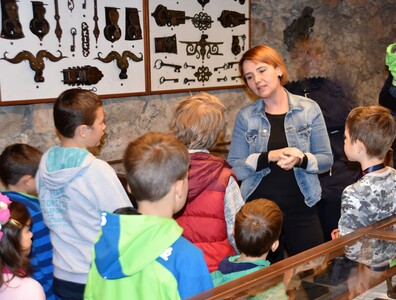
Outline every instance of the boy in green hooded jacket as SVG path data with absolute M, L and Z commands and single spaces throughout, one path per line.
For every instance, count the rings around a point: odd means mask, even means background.
M 394 43 L 387 46 L 386 55 L 385 61 L 393 78 L 392 83 L 389 90 L 391 95 L 396 98 L 396 43 Z
M 186 147 L 177 140 L 174 136 L 161 133 L 148 133 L 129 143 L 124 156 L 124 163 L 127 179 L 131 192 L 138 202 L 138 209 L 128 208 L 119 209 L 113 213 L 102 213 L 102 230 L 94 247 L 94 252 L 92 264 L 84 297 L 86 299 L 184 299 L 214 287 L 201 250 L 182 237 L 182 229 L 171 216 L 184 207 L 188 189 L 187 173 L 189 165 L 189 155 Z

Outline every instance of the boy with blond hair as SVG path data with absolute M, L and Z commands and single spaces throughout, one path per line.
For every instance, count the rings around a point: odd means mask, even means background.
M 210 271 L 216 270 L 220 261 L 226 256 L 235 254 L 236 249 L 232 232 L 236 213 L 244 203 L 234 174 L 229 164 L 223 159 L 210 154 L 209 150 L 214 147 L 225 125 L 225 108 L 218 98 L 212 95 L 202 92 L 184 99 L 177 105 L 170 125 L 170 131 L 189 149 L 190 165 L 188 176 L 189 184 L 187 203 L 181 212 L 175 216 L 177 222 L 184 230 L 182 235 L 203 250 L 206 262 Z

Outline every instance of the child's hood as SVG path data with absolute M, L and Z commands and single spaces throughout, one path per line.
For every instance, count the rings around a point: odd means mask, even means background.
M 41 160 L 39 168 L 39 174 L 44 185 L 50 190 L 56 190 L 62 188 L 67 183 L 71 182 L 85 172 L 86 170 L 96 158 L 86 149 L 78 148 L 65 148 L 56 146 L 52 148 L 44 154 Z
M 181 236 L 182 230 L 173 219 L 156 216 L 140 215 L 120 215 L 108 213 L 102 213 L 102 230 L 94 247 L 94 262 L 99 273 L 104 279 L 116 279 L 130 276 L 142 270 L 153 262 Z
M 211 184 L 216 180 L 218 180 L 224 168 L 232 168 L 226 161 L 221 158 L 205 153 L 198 152 L 196 153 L 190 154 L 190 166 L 188 174 L 189 188 L 188 192 L 187 203 L 191 202 Z

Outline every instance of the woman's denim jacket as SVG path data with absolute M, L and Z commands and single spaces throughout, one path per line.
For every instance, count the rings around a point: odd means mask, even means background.
M 284 123 L 287 141 L 289 147 L 296 147 L 308 156 L 308 163 L 306 169 L 299 168 L 297 167 L 293 168 L 298 185 L 305 198 L 306 204 L 311 207 L 317 203 L 321 198 L 321 188 L 317 174 L 327 172 L 333 164 L 333 157 L 326 127 L 322 112 L 317 103 L 310 99 L 300 96 L 292 94 L 286 91 L 288 96 L 289 110 L 286 114 Z M 249 165 L 246 161 L 249 155 L 267 152 L 267 147 L 271 129 L 270 124 L 265 114 L 265 105 L 263 100 L 260 99 L 239 111 L 235 122 L 228 159 L 229 163 L 233 166 L 233 170 L 237 177 L 238 181 L 242 181 L 241 188 L 242 197 L 246 200 L 257 187 L 261 181 L 263 177 L 269 174 L 271 168 L 265 168 L 256 172 L 256 167 Z

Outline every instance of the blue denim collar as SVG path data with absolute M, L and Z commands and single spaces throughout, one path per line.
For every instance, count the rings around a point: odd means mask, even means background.
M 291 93 L 285 89 L 287 95 L 289 107 L 289 112 L 295 110 L 301 110 L 304 108 L 303 107 L 300 102 L 296 97 L 290 97 Z M 254 104 L 254 107 L 252 111 L 252 116 L 255 115 L 265 115 L 264 110 L 265 104 L 262 98 L 258 98 Z

